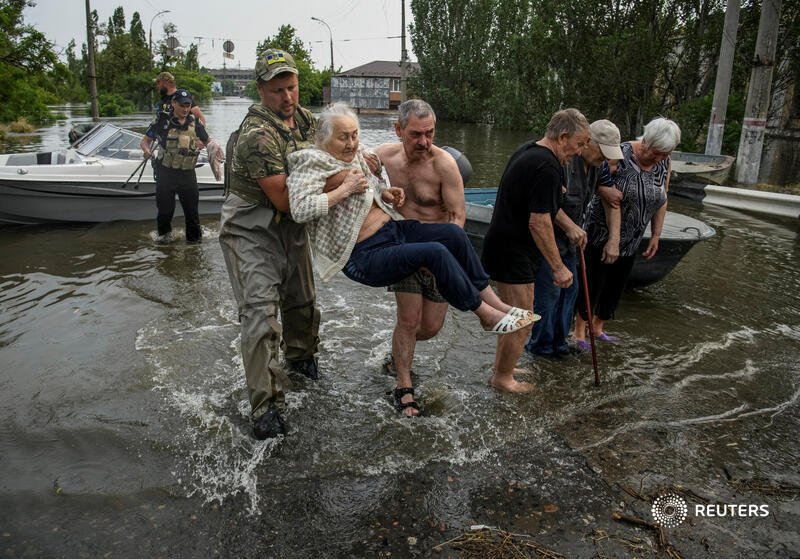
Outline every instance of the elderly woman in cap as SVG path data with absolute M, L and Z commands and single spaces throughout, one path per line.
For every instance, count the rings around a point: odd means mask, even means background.
M 489 279 L 463 230 L 455 224 L 423 223 L 401 217 L 390 204 L 401 206 L 405 200 L 403 188 L 386 186 L 368 167 L 363 150 L 359 148 L 359 124 L 355 113 L 344 103 L 336 103 L 320 114 L 314 148 L 289 154 L 290 173 L 287 180 L 292 217 L 298 222 L 305 222 L 314 251 L 315 266 L 324 282 L 340 270 L 353 281 L 375 287 L 389 286 L 424 267 L 433 274 L 444 298 L 458 310 L 475 312 L 485 331 L 503 335 L 523 328 L 533 322 L 533 312 L 504 304 L 489 286 Z M 400 411 L 410 406 L 416 408 L 416 403 L 403 401 L 403 396 L 413 393 L 413 388 L 396 388 L 394 395 L 396 408 Z
M 680 142 L 681 132 L 677 124 L 666 118 L 660 117 L 652 120 L 645 126 L 643 135 L 637 140 L 621 144 L 623 158 L 619 161 L 615 174 L 611 172 L 607 163 L 603 165 L 600 181 L 601 188 L 610 186 L 620 203 L 616 208 L 595 193 L 588 208 L 584 225 L 588 238 L 586 251 L 587 282 L 594 315 L 592 327 L 595 339 L 606 341 L 616 341 L 604 331 L 605 322 L 613 317 L 635 259 L 637 249 L 650 222 L 651 237 L 642 257 L 649 259 L 656 254 L 666 211 L 670 172 L 670 154 Z M 579 299 L 573 337 L 578 347 L 587 351 L 590 347 L 585 338 L 588 315 L 584 300 Z

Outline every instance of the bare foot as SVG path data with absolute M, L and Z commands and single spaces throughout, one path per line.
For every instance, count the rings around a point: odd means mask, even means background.
M 489 386 L 501 391 L 512 393 L 517 393 L 522 394 L 531 392 L 534 389 L 535 385 L 531 383 L 517 381 L 512 375 L 509 379 L 501 379 L 495 374 L 488 381 Z M 513 371 L 517 374 L 524 372 L 520 369 L 516 369 Z

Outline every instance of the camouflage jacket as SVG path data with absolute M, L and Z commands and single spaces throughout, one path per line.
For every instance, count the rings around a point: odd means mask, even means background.
M 311 112 L 301 107 L 296 108 L 295 119 L 297 126 L 294 130 L 288 128 L 277 114 L 260 104 L 254 104 L 249 108 L 248 113 L 241 125 L 233 153 L 228 191 L 236 194 L 248 202 L 270 207 L 269 201 L 257 182 L 259 178 L 288 173 L 287 157 L 289 153 L 312 146 L 316 129 L 316 122 Z

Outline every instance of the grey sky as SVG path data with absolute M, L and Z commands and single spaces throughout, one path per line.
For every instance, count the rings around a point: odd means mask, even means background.
M 177 9 L 178 2 L 166 2 L 159 0 L 90 0 L 91 8 L 97 11 L 101 22 L 107 22 L 116 7 L 123 6 L 127 26 L 134 12 L 138 11 L 147 33 L 152 22 L 153 43 L 163 39 L 163 23 L 172 22 L 177 26 L 179 39 L 184 48 L 193 43 L 198 44 L 201 65 L 215 68 L 222 67 L 223 59 L 229 67 L 253 68 L 255 60 L 255 50 L 258 42 L 276 33 L 281 24 L 291 24 L 310 51 L 316 67 L 322 69 L 330 66 L 330 46 L 328 29 L 321 23 L 311 20 L 312 16 L 324 20 L 332 29 L 335 67 L 346 70 L 374 60 L 399 60 L 401 48 L 401 0 L 193 0 L 190 9 Z M 37 6 L 24 10 L 25 22 L 34 26 L 56 44 L 57 51 L 63 51 L 71 39 L 75 39 L 80 53 L 80 45 L 86 42 L 85 19 L 85 0 L 36 0 Z M 227 38 L 235 44 L 234 60 L 224 60 L 222 44 Z M 411 21 L 410 0 L 406 0 L 406 25 Z M 407 35 L 406 46 L 410 60 L 416 60 Z M 158 12 L 166 9 L 172 11 L 155 17 Z

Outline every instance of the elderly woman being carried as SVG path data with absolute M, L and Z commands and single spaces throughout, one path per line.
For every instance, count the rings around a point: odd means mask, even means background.
M 336 103 L 325 110 L 319 117 L 315 147 L 289 154 L 290 173 L 287 182 L 292 217 L 298 222 L 305 222 L 313 248 L 315 265 L 323 281 L 328 280 L 339 270 L 356 282 L 375 287 L 389 286 L 424 267 L 432 273 L 443 296 L 452 306 L 462 311 L 472 311 L 478 316 L 485 331 L 501 334 L 510 333 L 530 325 L 534 319 L 533 312 L 504 304 L 489 286 L 489 279 L 463 230 L 455 224 L 435 224 L 403 219 L 392 207 L 404 204 L 403 188 L 390 187 L 370 170 L 368 163 L 369 154 L 359 147 L 359 124 L 355 113 L 344 103 Z

